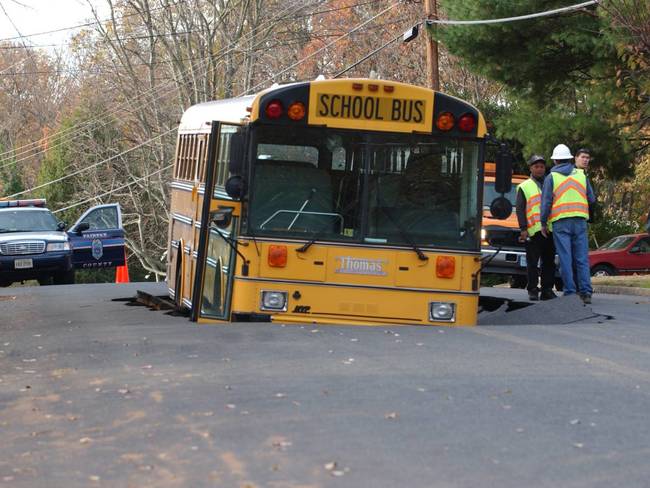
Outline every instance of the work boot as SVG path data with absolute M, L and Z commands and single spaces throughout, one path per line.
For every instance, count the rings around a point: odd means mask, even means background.
M 528 290 L 528 294 L 530 302 L 531 301 L 538 301 L 539 299 L 538 294 L 538 290 Z
M 591 304 L 592 302 L 592 295 L 590 294 L 580 294 L 580 297 L 585 305 L 587 304 Z
M 540 297 L 541 300 L 548 300 L 556 298 L 558 296 L 551 290 L 553 289 L 545 289 L 547 290 L 542 290 Z

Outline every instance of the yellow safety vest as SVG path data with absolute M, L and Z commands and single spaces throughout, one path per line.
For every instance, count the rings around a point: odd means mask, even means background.
M 553 180 L 553 200 L 549 220 L 551 223 L 557 220 L 572 217 L 579 217 L 588 220 L 589 216 L 589 210 L 587 196 L 587 182 L 585 173 L 574 168 L 572 172 L 568 177 L 556 172 L 551 173 Z
M 540 213 L 541 195 L 541 191 L 537 183 L 531 177 L 518 185 L 517 192 L 521 189 L 526 200 L 526 208 L 527 230 L 528 234 L 532 237 L 536 233 L 541 231 Z

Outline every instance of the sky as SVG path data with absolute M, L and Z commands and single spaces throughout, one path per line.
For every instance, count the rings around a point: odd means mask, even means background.
M 12 21 L 23 36 L 72 26 L 94 20 L 89 3 L 85 0 L 0 0 L 0 39 L 4 39 L 18 35 Z M 24 41 L 27 45 L 62 44 L 66 43 L 79 29 L 25 38 Z M 106 18 L 109 13 L 105 0 L 91 0 L 92 4 L 97 8 L 101 18 Z M 48 50 L 57 49 L 54 47 L 47 47 Z M 21 42 L 19 38 L 11 42 Z

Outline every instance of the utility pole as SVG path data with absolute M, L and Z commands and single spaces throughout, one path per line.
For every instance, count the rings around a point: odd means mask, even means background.
M 438 42 L 428 35 L 426 41 L 427 63 L 427 74 L 429 87 L 434 90 L 439 91 L 440 87 L 439 81 L 438 54 Z M 425 12 L 426 18 L 430 20 L 438 20 L 437 7 L 437 0 L 424 0 Z M 436 24 L 432 25 L 434 33 L 436 29 Z

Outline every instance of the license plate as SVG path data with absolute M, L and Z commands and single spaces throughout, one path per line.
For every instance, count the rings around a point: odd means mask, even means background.
M 526 256 L 521 256 L 520 259 L 520 266 L 522 267 L 526 267 L 527 265 L 527 263 Z
M 14 265 L 15 269 L 26 269 L 33 268 L 33 260 L 31 259 L 17 259 L 14 261 Z

